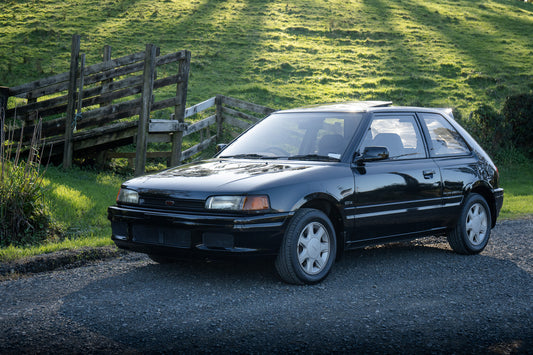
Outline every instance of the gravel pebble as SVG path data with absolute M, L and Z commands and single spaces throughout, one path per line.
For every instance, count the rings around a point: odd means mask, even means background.
M 277 277 L 271 260 L 190 261 L 171 265 L 158 265 L 142 254 L 130 253 L 111 259 L 96 261 L 77 268 L 63 269 L 0 282 L 0 353 L 266 353 L 297 352 L 328 353 L 492 353 L 496 354 L 533 353 L 533 246 L 533 219 L 500 222 L 492 232 L 491 240 L 483 253 L 475 256 L 464 256 L 453 253 L 444 239 L 428 238 L 347 252 L 323 283 L 312 286 L 293 286 L 282 283 Z

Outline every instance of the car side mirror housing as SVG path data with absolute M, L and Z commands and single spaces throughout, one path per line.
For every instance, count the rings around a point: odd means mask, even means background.
M 362 155 L 359 160 L 359 162 L 366 162 L 382 160 L 390 158 L 389 157 L 389 152 L 387 148 L 386 147 L 376 146 L 371 146 L 369 147 L 365 147 Z
M 223 150 L 227 145 L 228 144 L 224 144 L 224 143 L 222 144 L 217 144 L 216 147 L 216 151 L 217 153 Z

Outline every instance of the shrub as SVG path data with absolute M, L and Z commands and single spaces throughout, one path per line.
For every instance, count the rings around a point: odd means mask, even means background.
M 510 128 L 512 132 L 511 140 L 515 147 L 521 150 L 531 158 L 533 155 L 533 94 L 521 94 L 509 97 L 505 101 L 502 111 L 502 114 L 505 122 Z
M 477 140 L 489 153 L 493 154 L 500 149 L 508 146 L 509 140 L 511 133 L 501 114 L 488 105 L 481 105 L 479 108 L 472 112 L 467 127 L 471 133 L 475 136 Z
M 35 244 L 41 242 L 47 238 L 51 220 L 45 209 L 42 181 L 44 172 L 41 172 L 41 155 L 37 145 L 40 140 L 40 123 L 34 131 L 32 140 L 27 153 L 27 161 L 22 161 L 22 137 L 16 145 L 13 141 L 13 131 L 9 130 L 6 137 L 5 129 L 1 129 L 0 146 L 0 246 Z M 5 127 L 4 115 L 1 115 L 1 127 Z

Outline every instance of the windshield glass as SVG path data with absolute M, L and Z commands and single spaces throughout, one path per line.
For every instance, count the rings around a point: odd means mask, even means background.
M 327 160 L 338 161 L 346 149 L 361 120 L 362 113 L 348 113 L 307 112 L 303 113 L 274 113 L 257 124 L 223 150 L 217 157 L 224 158 L 234 157 L 239 158 L 291 159 L 304 160 Z

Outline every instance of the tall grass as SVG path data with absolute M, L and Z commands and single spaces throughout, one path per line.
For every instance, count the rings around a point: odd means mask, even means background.
M 42 162 L 43 150 L 39 150 L 39 143 L 41 139 L 41 120 L 34 130 L 30 145 L 26 150 L 23 146 L 22 137 L 22 130 L 20 139 L 15 143 L 12 128 L 6 131 L 5 112 L 0 112 L 2 130 L 0 136 L 0 164 L 1 168 L 0 175 L 0 246 L 36 244 L 46 239 L 49 235 L 49 229 L 52 224 L 44 203 Z M 27 156 L 26 160 L 22 159 L 23 153 Z

